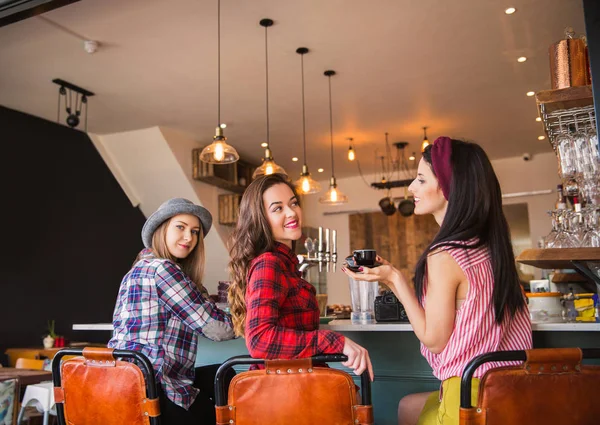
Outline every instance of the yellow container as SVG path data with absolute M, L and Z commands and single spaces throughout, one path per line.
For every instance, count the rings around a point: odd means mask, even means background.
M 595 314 L 593 301 L 592 296 L 593 298 L 593 293 L 586 293 L 584 294 L 577 294 L 576 297 L 577 297 L 574 301 L 574 306 L 578 313 L 577 321 L 595 321 Z

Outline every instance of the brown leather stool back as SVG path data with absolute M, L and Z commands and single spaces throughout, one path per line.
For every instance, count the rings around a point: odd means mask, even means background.
M 339 425 L 373 424 L 373 415 L 370 400 L 370 382 L 367 374 L 362 383 L 363 399 L 361 403 L 357 399 L 357 391 L 351 376 L 344 371 L 323 367 L 312 367 L 313 362 L 322 364 L 324 356 L 318 356 L 312 359 L 264 361 L 266 368 L 237 374 L 230 383 L 227 405 L 223 400 L 224 396 L 219 388 L 220 372 L 229 368 L 231 359 L 222 366 L 217 374 L 215 387 L 217 424 L 238 425 L 275 425 L 279 424 L 310 425 L 318 424 Z M 235 364 L 245 364 L 239 358 L 234 358 Z M 264 362 L 261 360 L 249 359 L 253 362 Z
M 564 349 L 535 349 L 523 351 L 509 351 L 484 354 L 472 360 L 463 373 L 461 385 L 461 398 L 460 425 L 551 424 L 586 425 L 600 423 L 598 390 L 600 386 L 600 366 L 581 365 L 582 358 L 600 357 L 600 349 L 562 348 Z M 480 383 L 478 404 L 475 408 L 470 406 L 471 380 L 473 373 L 478 366 L 489 361 L 507 361 L 509 360 L 524 360 L 523 365 L 510 367 L 500 367 L 489 370 L 483 377 Z
M 159 403 L 153 369 L 146 357 L 134 351 L 92 347 L 77 350 L 67 349 L 59 351 L 53 360 L 54 395 L 57 406 L 57 414 L 60 424 L 93 425 L 97 424 L 110 425 L 114 424 L 143 425 L 158 424 L 157 418 L 160 413 Z M 133 358 L 145 369 L 146 378 L 136 363 L 117 360 L 116 357 Z M 74 358 L 61 362 L 62 356 L 79 354 L 84 356 Z M 149 382 L 147 386 L 146 376 Z

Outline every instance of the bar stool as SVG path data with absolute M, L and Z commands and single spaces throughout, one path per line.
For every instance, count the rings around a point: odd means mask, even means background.
M 48 425 L 49 415 L 51 414 L 56 416 L 56 411 L 53 390 L 53 383 L 49 381 L 50 382 L 44 382 L 37 384 L 29 384 L 26 388 L 21 407 L 17 421 L 17 425 L 21 425 L 27 407 L 34 405 L 40 413 L 43 413 L 43 425 Z
M 80 425 L 159 425 L 160 408 L 158 394 L 158 390 L 152 365 L 146 356 L 136 351 L 94 347 L 87 347 L 82 349 L 66 348 L 56 353 L 52 363 L 54 394 L 59 425 L 75 424 Z M 62 360 L 67 356 L 80 356 L 67 360 Z
M 340 354 L 329 354 L 294 360 L 270 360 L 254 359 L 248 356 L 238 356 L 229 359 L 218 369 L 215 380 L 215 398 L 217 425 L 245 425 L 290 424 L 298 425 L 333 424 L 373 425 L 370 379 L 367 370 L 361 376 L 361 398 L 359 402 L 355 385 L 351 376 L 343 371 L 317 365 L 329 362 L 340 362 L 347 361 L 347 356 Z M 265 369 L 239 373 L 233 379 L 229 387 L 228 398 L 225 393 L 226 373 L 232 367 L 245 364 L 265 364 Z
M 600 348 L 552 348 L 515 351 L 502 351 L 483 354 L 476 357 L 467 364 L 461 378 L 460 425 L 526 424 L 531 425 L 550 424 L 588 425 L 598 423 L 598 391 L 600 380 L 600 366 L 582 364 L 582 359 L 600 358 Z M 474 373 L 479 366 L 489 361 L 524 361 L 522 365 L 498 367 L 488 370 L 480 382 L 477 406 L 471 406 L 471 381 Z

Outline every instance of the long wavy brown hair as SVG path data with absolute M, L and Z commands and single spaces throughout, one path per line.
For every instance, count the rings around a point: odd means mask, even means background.
M 205 292 L 202 281 L 205 265 L 205 256 L 203 232 L 201 222 L 199 225 L 200 227 L 197 244 L 187 257 L 183 259 L 179 259 L 173 256 L 168 250 L 166 242 L 166 237 L 167 229 L 172 219 L 172 217 L 161 224 L 155 231 L 152 237 L 152 251 L 157 258 L 167 259 L 179 265 L 183 271 L 198 288 L 201 292 Z M 136 259 L 135 263 L 144 256 L 140 253 Z
M 234 330 L 237 336 L 244 336 L 246 311 L 245 295 L 247 284 L 247 274 L 250 262 L 258 256 L 266 252 L 274 250 L 275 242 L 267 217 L 263 202 L 263 195 L 266 190 L 278 184 L 286 184 L 297 197 L 295 188 L 289 183 L 284 175 L 278 174 L 272 174 L 257 178 L 246 189 L 242 197 L 239 210 L 239 218 L 230 240 L 229 250 L 231 259 L 229 266 L 229 271 L 231 279 L 228 295 Z

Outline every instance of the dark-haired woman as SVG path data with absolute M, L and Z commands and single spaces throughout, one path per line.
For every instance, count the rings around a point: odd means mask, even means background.
M 417 177 L 409 187 L 415 202 L 415 214 L 432 214 L 440 226 L 440 230 L 417 262 L 413 286 L 395 267 L 382 258 L 377 259 L 384 265 L 374 268 L 364 268 L 357 275 L 344 268 L 345 273 L 359 280 L 379 281 L 389 286 L 404 306 L 415 333 L 421 343 L 421 351 L 433 369 L 433 374 L 443 382 L 439 392 L 411 394 L 400 400 L 398 412 L 399 424 L 458 424 L 460 383 L 460 377 L 465 366 L 474 356 L 491 351 L 527 349 L 532 347 L 531 323 L 515 265 L 508 226 L 503 214 L 500 186 L 486 153 L 476 144 L 441 137 L 426 149 L 418 166 Z M 476 401 L 480 377 L 490 368 L 510 363 L 486 363 L 475 372 L 472 397 Z
M 368 369 L 373 378 L 372 367 L 367 350 L 341 334 L 326 330 L 319 330 L 319 312 L 315 288 L 301 277 L 298 267 L 298 260 L 292 249 L 294 242 L 301 238 L 302 212 L 294 187 L 281 175 L 274 174 L 257 178 L 247 187 L 240 204 L 239 219 L 232 237 L 230 253 L 232 259 L 230 263 L 231 285 L 229 291 L 229 300 L 234 329 L 237 335 L 244 336 L 250 355 L 255 358 L 272 359 L 290 359 L 310 357 L 317 354 L 343 353 L 348 356 L 348 361 L 343 364 L 359 375 Z

